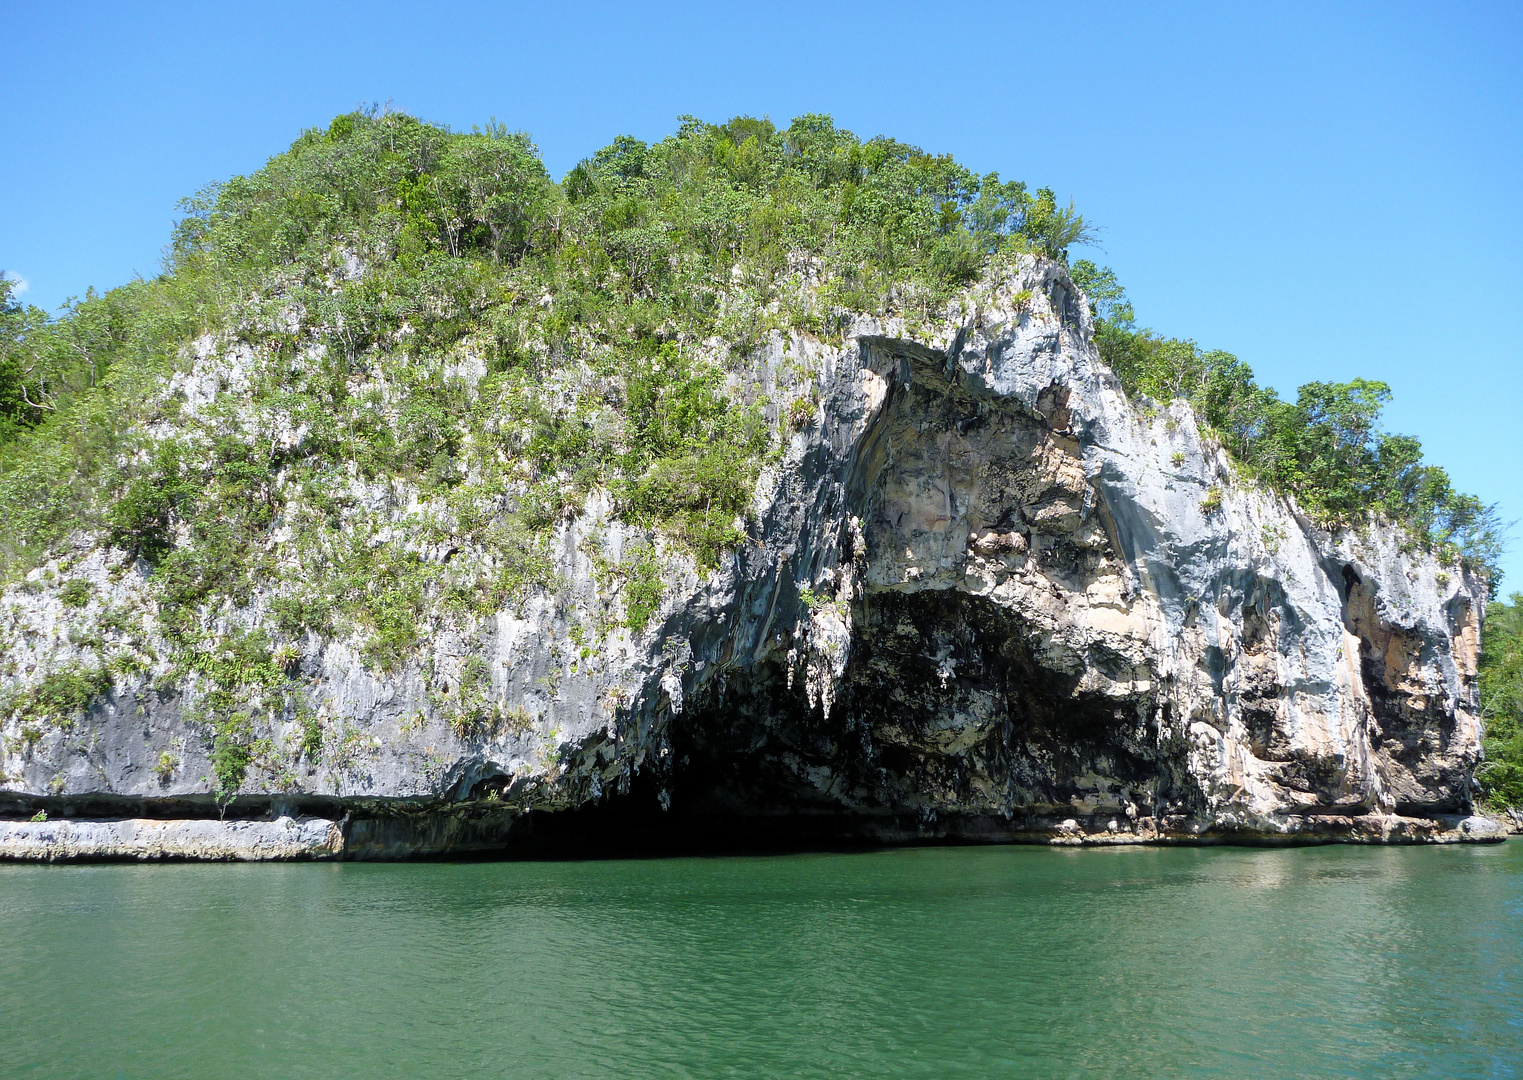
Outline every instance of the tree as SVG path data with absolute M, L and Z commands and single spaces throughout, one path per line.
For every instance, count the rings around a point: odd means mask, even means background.
M 7 442 L 22 431 L 39 423 L 46 414 L 57 409 L 53 399 L 60 388 L 44 342 L 49 328 L 49 320 L 41 309 L 21 303 L 15 294 L 15 282 L 0 272 L 0 443 Z
M 491 237 L 486 248 L 494 261 L 515 260 L 525 252 L 549 202 L 551 182 L 533 144 L 521 133 L 509 133 L 497 125 L 490 125 L 487 132 L 464 136 L 449 148 L 444 168 L 455 199 L 448 200 L 452 213 L 448 221 L 457 227 L 475 225 L 485 228 Z
M 1038 190 L 1028 210 L 1022 232 L 1045 257 L 1066 263 L 1070 246 L 1078 244 L 1095 244 L 1099 232 L 1078 213 L 1072 200 L 1066 208 L 1058 207 L 1052 188 L 1043 188 Z
M 1093 316 L 1116 328 L 1129 332 L 1135 330 L 1135 312 L 1113 270 L 1108 267 L 1098 267 L 1093 261 L 1085 259 L 1074 263 L 1070 271 L 1072 278 L 1084 292 L 1090 303 Z

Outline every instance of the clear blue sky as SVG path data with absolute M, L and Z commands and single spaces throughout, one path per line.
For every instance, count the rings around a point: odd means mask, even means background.
M 1417 436 L 1461 486 L 1523 518 L 1523 209 L 1523 4 L 913 4 L 575 4 L 201 3 L 191 4 L 6 4 L 0 28 L 0 266 L 30 283 L 25 298 L 50 309 L 70 295 L 154 273 L 179 199 L 208 181 L 255 169 L 301 132 L 363 102 L 380 101 L 458 128 L 493 118 L 533 134 L 555 176 L 621 132 L 652 140 L 673 131 L 680 113 L 716 120 L 746 112 L 783 122 L 802 112 L 828 112 L 859 135 L 888 134 L 1033 185 L 1050 185 L 1105 229 L 1097 260 L 1115 267 L 1146 325 L 1238 353 L 1284 394 L 1308 379 L 1384 378 L 1396 392 L 1387 427 Z M 1518 529 L 1504 590 L 1523 589 L 1523 529 Z

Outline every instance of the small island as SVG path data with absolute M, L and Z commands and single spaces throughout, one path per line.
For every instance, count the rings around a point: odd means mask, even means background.
M 53 319 L 0 290 L 0 576 L 0 859 L 399 859 L 418 855 L 969 841 L 1063 845 L 1493 841 L 1510 828 L 1504 807 L 1523 800 L 1523 667 L 1518 603 L 1497 602 L 1498 518 L 1381 421 L 1383 382 L 1310 383 L 1283 399 L 1236 357 L 1143 330 L 1114 273 L 1069 253 L 1094 233 L 1071 203 L 889 138 L 859 139 L 826 116 L 683 124 L 659 143 L 620 137 L 554 182 L 527 136 L 496 125 L 461 133 L 393 111 L 361 110 L 309 131 L 262 169 L 187 198 L 163 275 L 84 298 Z

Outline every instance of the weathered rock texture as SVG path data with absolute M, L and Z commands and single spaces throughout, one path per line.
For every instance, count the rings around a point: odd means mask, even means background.
M 330 859 L 344 850 L 344 836 L 335 821 L 281 816 L 271 821 L 204 819 L 172 820 L 136 819 L 112 820 L 0 822 L 0 858 L 52 861 L 153 859 L 206 861 L 310 859 Z
M 248 855 L 389 855 L 511 846 L 532 835 L 564 848 L 612 837 L 1045 840 L 1050 842 L 1423 840 L 1489 837 L 1468 815 L 1480 744 L 1475 683 L 1483 584 L 1419 551 L 1394 529 L 1334 536 L 1316 530 L 1282 498 L 1242 482 L 1184 404 L 1129 403 L 1091 345 L 1088 306 L 1060 268 L 1032 261 L 969 292 L 934 326 L 859 318 L 841 347 L 776 335 L 738 385 L 770 401 L 781 371 L 808 367 L 821 391 L 818 411 L 759 482 L 749 539 L 717 574 L 672 555 L 666 602 L 644 634 L 608 628 L 621 600 L 598 572 L 633 536 L 598 496 L 557 537 L 559 569 L 569 587 L 467 632 L 438 635 L 414 661 L 390 676 L 367 670 L 349 644 L 312 640 L 300 666 L 334 740 L 323 762 L 256 768 L 226 818 L 327 813 L 343 837 L 270 842 Z M 145 682 L 100 700 L 72 730 L 6 734 L 7 810 L 100 817 L 214 817 L 206 730 L 182 717 L 179 696 Z M 490 659 L 492 692 L 516 721 L 461 739 L 443 721 L 428 683 L 473 653 Z M 45 666 L 65 650 L 66 609 L 18 592 L 9 599 L 20 668 Z M 95 550 L 75 565 L 105 597 L 151 603 L 142 575 L 112 576 L 110 552 Z M 0 845 L 0 854 L 49 857 L 31 832 Z M 91 843 L 80 825 L 54 848 L 79 856 Z M 174 853 L 221 850 L 201 838 L 172 840 Z M 98 852 L 126 851 L 116 829 L 103 827 Z M 293 744 L 294 719 L 266 732 L 276 746 Z

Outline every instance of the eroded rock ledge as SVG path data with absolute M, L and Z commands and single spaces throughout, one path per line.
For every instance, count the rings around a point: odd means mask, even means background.
M 617 559 L 630 534 L 599 495 L 563 527 L 556 547 L 565 590 L 455 636 L 441 635 L 397 673 L 371 672 L 348 644 L 313 640 L 299 664 L 324 717 L 355 735 L 340 765 L 253 773 L 230 808 L 211 802 L 208 735 L 163 686 L 118 687 L 72 729 L 26 740 L 6 731 L 0 815 L 51 819 L 0 823 L 0 858 L 353 858 L 597 846 L 598 838 L 790 839 L 795 842 L 1435 842 L 1500 839 L 1501 830 L 1472 814 L 1471 773 L 1481 754 L 1475 679 L 1484 586 L 1459 566 L 1442 566 L 1391 529 L 1333 536 L 1314 529 L 1285 499 L 1242 482 L 1184 404 L 1129 403 L 1092 348 L 1088 307 L 1060 267 L 1031 261 L 972 290 L 930 328 L 860 317 L 842 347 L 776 335 L 740 381 L 764 400 L 785 365 L 814 371 L 822 404 L 758 487 L 748 542 L 711 576 L 673 554 L 661 613 L 641 635 L 612 629 L 588 651 L 582 631 L 619 602 L 598 580 L 597 559 Z M 431 708 L 429 680 L 471 654 L 489 659 L 492 695 L 524 722 L 461 736 Z M 138 576 L 112 576 L 108 551 L 81 560 L 107 595 L 149 588 Z M 21 599 L 22 612 L 59 641 L 59 612 Z M 290 716 L 263 732 L 276 746 L 295 736 Z
M 950 842 L 1106 846 L 1149 844 L 1240 844 L 1290 846 L 1333 843 L 1400 844 L 1500 843 L 1510 831 L 1489 817 L 1448 815 L 1426 819 L 1383 815 L 1309 817 L 1278 835 L 1237 831 L 1174 831 L 1146 819 L 1127 829 L 1113 820 L 1099 831 L 1086 831 L 1095 823 L 1067 819 L 1051 827 L 1029 823 L 1017 828 L 1001 818 L 959 820 L 942 829 L 919 819 L 853 819 L 774 823 L 771 829 L 758 831 L 754 821 L 678 823 L 613 824 L 598 816 L 567 828 L 562 821 L 535 821 L 533 813 L 466 813 L 418 808 L 412 813 L 376 818 L 277 817 L 269 820 L 147 819 L 0 821 L 0 859 L 47 862 L 137 861 L 274 861 L 393 860 L 440 855 L 576 856 L 667 854 Z

